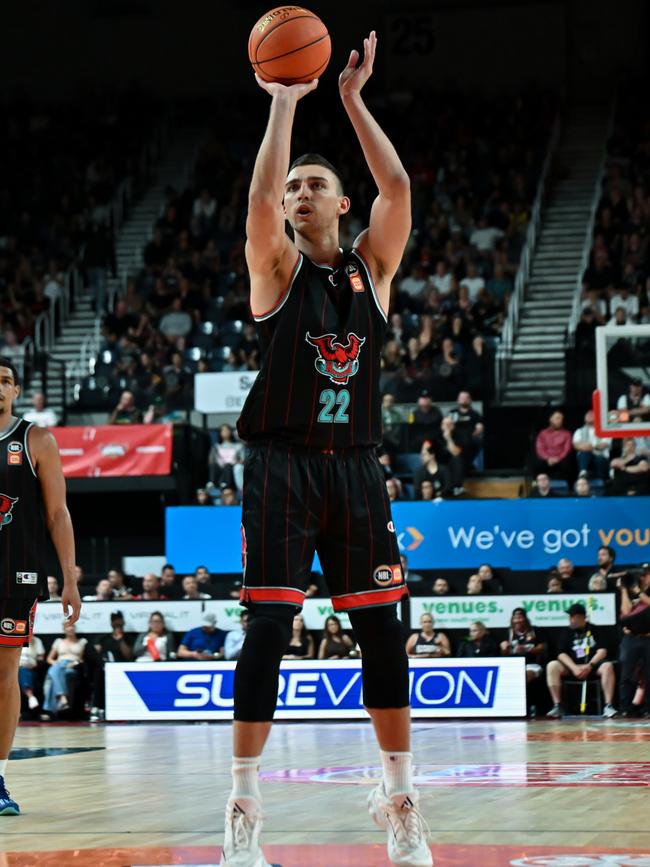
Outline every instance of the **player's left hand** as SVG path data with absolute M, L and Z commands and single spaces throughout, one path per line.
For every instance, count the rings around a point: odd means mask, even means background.
M 364 55 L 362 63 L 357 66 L 359 59 L 359 53 L 356 49 L 351 51 L 348 63 L 340 75 L 339 80 L 339 91 L 342 98 L 355 92 L 360 92 L 372 73 L 376 50 L 377 40 L 376 31 L 371 31 L 369 37 L 364 40 Z
M 78 588 L 76 584 L 72 585 L 65 585 L 62 594 L 62 604 L 64 615 L 67 625 L 71 625 L 77 622 L 80 616 L 81 604 L 81 600 Z M 69 614 L 69 609 L 73 610 Z

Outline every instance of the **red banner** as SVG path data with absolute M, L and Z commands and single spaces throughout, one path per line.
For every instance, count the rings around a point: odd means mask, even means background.
M 152 424 L 148 425 L 112 425 L 77 427 L 58 427 L 50 429 L 58 443 L 65 477 L 137 476 L 166 475 L 171 474 L 172 446 L 172 424 Z

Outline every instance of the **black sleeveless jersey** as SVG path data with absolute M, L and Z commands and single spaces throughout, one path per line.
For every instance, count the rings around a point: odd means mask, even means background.
M 40 484 L 35 472 L 28 447 L 28 431 L 33 425 L 22 419 L 15 419 L 4 432 L 0 432 L 0 599 L 35 599 L 40 596 L 47 596 L 47 573 L 54 563 L 54 549 L 47 526 L 43 499 Z
M 252 443 L 269 440 L 322 449 L 374 446 L 381 441 L 381 420 L 379 383 L 381 350 L 386 329 L 386 316 L 381 308 L 367 264 L 357 249 L 343 253 L 341 262 L 336 268 L 316 264 L 303 254 L 299 254 L 289 285 L 272 310 L 256 317 L 261 353 L 260 371 L 249 393 L 238 422 L 238 433 L 243 440 Z

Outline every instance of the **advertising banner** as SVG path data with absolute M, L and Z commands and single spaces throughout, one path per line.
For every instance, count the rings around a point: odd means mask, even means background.
M 481 621 L 489 628 L 508 628 L 513 608 L 520 607 L 525 609 L 533 626 L 540 628 L 566 628 L 568 624 L 567 610 L 573 603 L 580 602 L 591 612 L 590 620 L 595 625 L 614 625 L 616 621 L 615 593 L 581 594 L 567 594 L 442 597 L 411 597 L 409 601 L 410 611 L 410 626 L 412 630 L 418 629 L 421 615 L 426 613 L 433 615 L 437 629 L 468 629 L 472 621 Z
M 410 570 L 445 568 L 464 568 L 476 570 L 481 563 L 518 570 L 551 568 L 560 558 L 568 557 L 578 566 L 596 566 L 598 546 L 610 545 L 617 551 L 617 563 L 633 564 L 650 560 L 650 498 L 640 497 L 613 498 L 485 500 L 392 503 L 392 514 L 401 551 L 408 555 Z M 181 571 L 192 571 L 198 562 L 205 563 L 212 572 L 236 572 L 241 570 L 240 507 L 176 507 L 167 509 L 166 557 Z
M 189 663 L 174 662 L 170 663 L 110 663 L 106 665 L 106 720 L 230 720 L 233 713 L 233 680 L 235 663 L 223 662 Z M 411 712 L 414 718 L 476 717 L 513 717 L 525 715 L 525 664 L 522 658 L 488 658 L 464 660 L 409 660 Z M 363 703 L 360 660 L 338 660 L 334 661 L 282 661 L 281 666 L 276 719 L 329 719 L 368 718 Z
M 172 426 L 168 424 L 152 424 L 148 425 L 113 425 L 74 427 L 56 427 L 50 429 L 58 442 L 65 477 L 147 476 L 154 475 L 167 475 L 171 474 L 172 448 Z
M 196 374 L 194 378 L 195 400 L 195 409 L 200 412 L 207 413 L 229 413 L 240 412 L 252 385 L 257 375 L 257 371 L 240 372 L 206 373 Z
M 125 632 L 141 633 L 147 631 L 149 618 L 152 612 L 157 611 L 162 613 L 169 631 L 182 632 L 200 625 L 204 602 L 198 601 L 116 601 L 110 602 L 83 602 L 80 617 L 77 623 L 77 632 L 85 635 L 90 634 L 111 633 L 110 614 L 116 611 L 121 611 L 125 619 Z M 37 608 L 34 630 L 36 635 L 61 634 L 63 629 L 63 613 L 60 601 L 40 603 Z M 238 617 L 232 621 L 233 626 L 219 626 L 225 629 L 231 629 L 239 626 Z

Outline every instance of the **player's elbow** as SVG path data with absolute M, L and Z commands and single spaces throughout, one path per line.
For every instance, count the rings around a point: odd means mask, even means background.
M 381 193 L 390 199 L 397 199 L 406 197 L 410 197 L 411 184 L 409 176 L 405 170 L 400 167 L 393 172 L 382 184 Z

